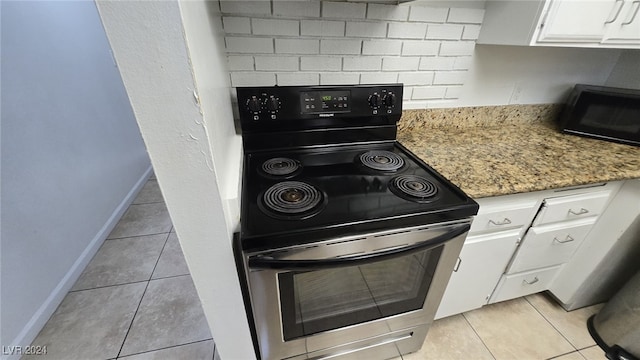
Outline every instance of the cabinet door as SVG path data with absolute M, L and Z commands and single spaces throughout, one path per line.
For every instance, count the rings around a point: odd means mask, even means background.
M 539 33 L 538 42 L 600 42 L 603 38 L 605 34 L 607 23 L 612 21 L 622 5 L 623 0 L 583 0 L 579 1 L 571 0 L 554 0 L 550 5 L 546 18 Z
M 640 0 L 625 0 L 618 16 L 615 22 L 611 23 L 608 27 L 604 38 L 603 43 L 620 44 L 640 44 Z
M 520 229 L 468 237 L 465 242 L 455 268 L 435 317 L 436 319 L 479 308 L 487 303 L 488 299 L 501 277 L 516 247 Z

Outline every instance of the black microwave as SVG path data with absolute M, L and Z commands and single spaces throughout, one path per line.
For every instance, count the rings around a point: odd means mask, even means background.
M 563 110 L 558 119 L 560 127 L 563 132 L 610 141 L 633 145 L 640 146 L 640 90 L 627 89 L 577 84 L 571 92 Z

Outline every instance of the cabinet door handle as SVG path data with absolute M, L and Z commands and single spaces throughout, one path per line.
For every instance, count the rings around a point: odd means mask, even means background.
M 612 19 L 605 21 L 604 25 L 605 24 L 607 24 L 612 23 L 616 21 L 622 9 L 624 2 L 624 0 L 616 0 L 615 4 L 619 4 L 619 6 L 615 14 Z
M 553 241 L 562 244 L 574 241 L 575 239 L 573 238 L 569 235 L 567 235 L 565 239 L 566 240 L 560 240 L 556 237 L 554 237 Z
M 621 25 L 627 25 L 631 24 L 634 20 L 640 8 L 640 0 L 636 0 L 632 2 L 632 6 L 636 4 L 635 9 L 630 19 L 630 20 L 621 23 Z
M 498 226 L 511 224 L 511 220 L 510 219 L 505 217 L 502 221 L 496 222 L 492 220 L 489 220 L 489 223 Z
M 581 215 L 589 213 L 588 209 L 582 208 L 577 212 L 576 212 L 571 209 L 569 209 L 568 213 L 575 215 Z
M 525 279 L 523 280 L 523 284 L 530 285 L 537 283 L 539 280 L 537 276 L 532 279 L 534 280 L 528 281 Z
M 453 272 L 457 272 L 458 271 L 460 266 L 462 262 L 462 260 L 459 256 L 456 264 L 454 267 Z

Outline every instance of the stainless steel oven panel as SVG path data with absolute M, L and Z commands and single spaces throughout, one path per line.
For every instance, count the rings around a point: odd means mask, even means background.
M 410 327 L 423 325 L 428 326 L 432 321 L 449 279 L 467 233 L 463 233 L 446 242 L 434 274 L 432 282 L 422 309 L 325 332 L 284 342 L 278 278 L 278 274 L 289 270 L 248 269 L 248 279 L 258 341 L 263 360 L 282 359 L 323 350 L 347 343 L 359 341 L 370 337 L 383 335 Z M 415 242 L 416 236 L 424 241 L 445 233 L 453 227 L 471 223 L 467 220 L 399 231 L 386 232 L 395 244 L 405 241 L 397 238 L 404 236 Z M 384 237 L 372 234 L 365 237 L 374 239 L 375 245 L 371 246 L 372 251 L 378 251 L 380 242 L 384 242 Z M 317 253 L 317 249 L 306 246 L 307 250 Z M 322 244 L 329 243 L 329 249 L 336 240 L 323 242 Z M 351 237 L 355 241 L 361 241 L 362 237 Z M 250 255 L 244 258 L 247 265 Z M 335 254 L 336 258 L 341 254 Z

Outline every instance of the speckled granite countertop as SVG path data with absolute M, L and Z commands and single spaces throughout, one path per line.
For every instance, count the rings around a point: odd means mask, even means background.
M 398 140 L 409 149 L 472 197 L 477 198 L 534 191 L 625 179 L 640 178 L 640 147 L 636 147 L 564 134 L 557 130 L 551 120 L 556 116 L 560 107 L 556 105 L 528 105 L 450 109 L 416 110 L 405 111 L 398 125 Z

